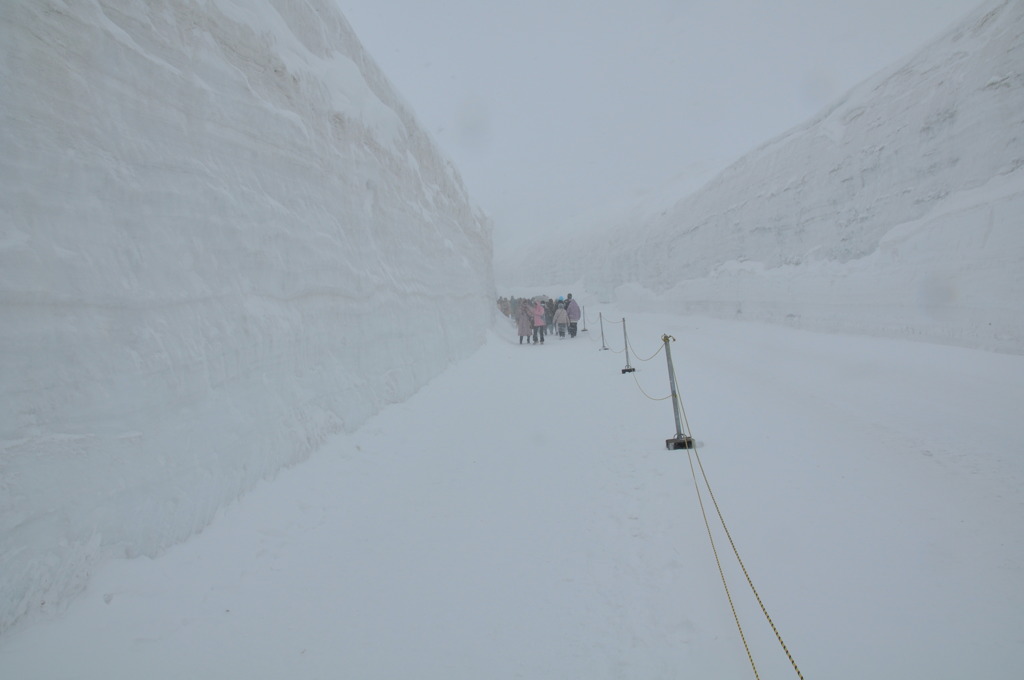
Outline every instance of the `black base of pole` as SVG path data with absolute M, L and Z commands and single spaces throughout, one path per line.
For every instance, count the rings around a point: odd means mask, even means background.
M 694 449 L 694 441 L 692 437 L 684 436 L 677 436 L 666 440 L 666 448 L 670 450 L 685 449 Z
M 621 373 L 623 374 L 635 372 L 635 368 L 629 367 L 621 369 Z

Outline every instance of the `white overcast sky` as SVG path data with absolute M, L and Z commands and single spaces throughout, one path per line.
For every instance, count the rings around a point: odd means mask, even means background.
M 614 206 L 647 201 L 669 182 L 677 187 L 701 183 L 748 151 L 809 118 L 864 79 L 921 48 L 984 3 L 977 0 L 509 0 L 337 0 L 364 45 L 462 175 L 472 200 L 494 220 L 497 247 L 533 239 L 558 225 L 598 220 Z

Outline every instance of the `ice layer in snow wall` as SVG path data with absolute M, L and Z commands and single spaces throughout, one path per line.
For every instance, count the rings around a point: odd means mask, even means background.
M 219 508 L 283 466 L 305 459 L 330 434 L 354 429 L 386 404 L 401 401 L 450 364 L 479 346 L 491 319 L 493 284 L 490 227 L 466 196 L 461 180 L 390 87 L 335 6 L 327 0 L 101 1 L 66 3 L 5 0 L 0 17 L 0 629 L 60 606 L 86 583 L 91 566 L 105 555 L 152 555 L 207 525 Z

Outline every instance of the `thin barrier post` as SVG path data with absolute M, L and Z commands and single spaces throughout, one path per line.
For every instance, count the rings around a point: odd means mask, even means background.
M 580 332 L 588 332 L 588 330 L 586 326 L 586 317 L 585 306 L 583 306 L 582 309 L 582 315 L 583 327 Z
M 625 318 L 622 319 L 625 351 L 626 361 L 626 365 L 621 372 L 623 374 L 635 372 L 635 369 L 630 365 L 629 356 L 629 345 Z
M 603 325 L 603 312 L 599 312 L 599 318 L 601 333 L 602 345 L 599 350 L 606 350 L 610 349 L 606 346 Z
M 694 439 L 683 432 L 680 403 L 675 372 L 670 349 L 670 341 L 675 341 L 674 337 L 665 334 L 662 338 L 665 347 L 672 400 L 676 429 L 675 436 L 666 440 L 666 448 L 670 450 L 685 449 L 694 449 Z

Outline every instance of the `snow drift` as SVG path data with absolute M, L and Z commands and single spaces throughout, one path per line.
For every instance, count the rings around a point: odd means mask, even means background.
M 1024 352 L 1024 236 L 1020 221 L 1024 205 L 1024 2 L 989 2 L 915 56 L 866 81 L 818 117 L 751 152 L 698 191 L 642 220 L 620 224 L 599 238 L 576 235 L 565 247 L 549 243 L 526 255 L 503 259 L 500 274 L 505 284 L 528 285 L 550 280 L 550 273 L 619 302 L 715 316 L 785 323 L 805 328 L 904 337 L 1009 352 Z
M 0 14 L 0 440 L 0 632 L 25 616 L 58 607 L 83 586 L 95 561 L 106 554 L 151 555 L 205 527 L 220 507 L 283 466 L 306 458 L 330 433 L 352 430 L 385 405 L 405 399 L 453 361 L 481 345 L 492 316 L 491 228 L 469 202 L 459 179 L 362 48 L 343 17 L 327 0 L 237 0 L 57 3 L 9 0 Z

